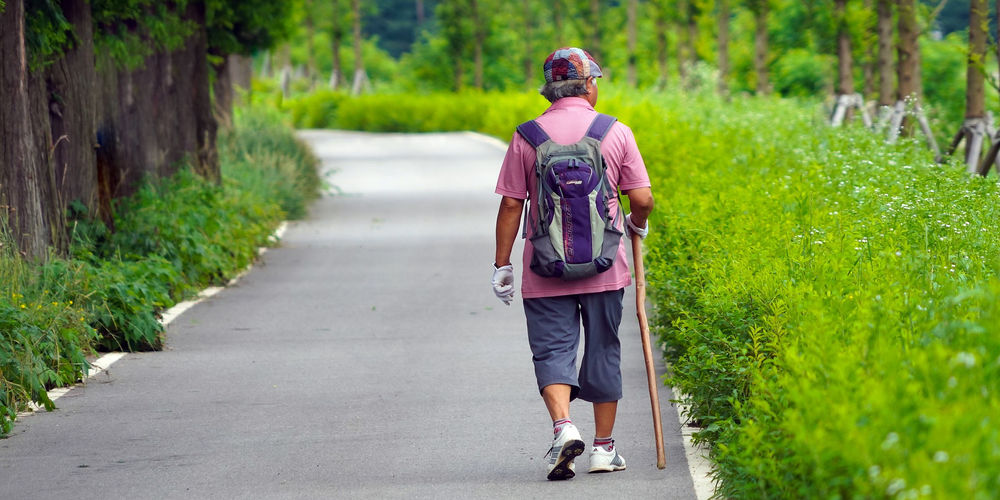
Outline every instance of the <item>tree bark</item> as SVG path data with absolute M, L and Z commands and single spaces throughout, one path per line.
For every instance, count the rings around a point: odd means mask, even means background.
M 873 24 L 864 28 L 866 33 L 864 36 L 865 54 L 864 61 L 862 65 L 863 83 L 862 95 L 866 99 L 873 95 L 874 91 L 874 78 L 875 58 L 877 43 L 870 43 L 868 32 L 877 33 L 877 17 L 872 17 Z M 865 0 L 864 6 L 866 13 L 872 12 L 873 4 L 873 0 Z
M 353 33 L 354 57 L 354 76 L 351 95 L 359 95 L 365 82 L 366 75 L 362 58 L 362 25 L 360 5 L 360 0 L 352 0 Z
M 893 106 L 896 100 L 895 77 L 893 70 L 893 51 L 892 0 L 877 0 L 877 20 L 878 46 L 877 69 L 879 84 L 878 104 L 880 107 L 887 106 Z
M 244 92 L 248 92 L 251 90 L 253 73 L 252 66 L 252 57 L 239 54 L 231 54 L 229 57 L 229 63 L 230 75 L 233 83 L 234 91 L 237 90 Z
M 525 50 L 523 58 L 523 68 L 525 83 L 525 87 L 529 89 L 532 87 L 533 77 L 533 50 L 532 41 L 534 16 L 532 10 L 532 5 L 531 0 L 523 0 L 522 5 Z
M 96 73 L 94 55 L 92 18 L 89 2 L 85 0 L 62 0 L 61 8 L 65 17 L 73 26 L 77 42 L 46 70 L 47 95 L 52 97 L 47 105 L 53 143 L 52 152 L 57 190 L 60 200 L 60 208 L 64 210 L 69 202 L 77 201 L 83 204 L 90 214 L 97 214 L 106 219 L 110 217 L 110 212 L 102 212 L 98 196 L 95 146 L 96 136 Z
M 729 39 L 730 11 L 729 0 L 717 0 L 718 12 L 718 35 L 717 39 L 718 65 L 719 74 L 717 90 L 720 96 L 727 98 L 729 97 L 729 86 L 728 81 L 730 69 L 729 54 Z
M 846 8 L 847 0 L 835 0 L 835 16 L 837 24 L 837 44 L 838 66 L 838 76 L 837 95 L 850 95 L 855 93 L 853 73 L 853 65 L 849 27 L 847 21 Z
M 677 30 L 677 63 L 679 79 L 682 86 L 686 86 L 688 79 L 688 67 L 687 63 L 688 59 L 689 39 L 690 33 L 687 29 L 686 22 L 690 7 L 690 0 L 679 0 L 676 4 L 678 17 Z
M 231 128 L 232 124 L 233 88 L 229 62 L 229 57 L 222 57 L 220 61 L 212 66 L 214 77 L 213 88 L 214 102 L 214 106 L 213 110 L 215 119 L 220 126 L 227 129 Z
M 986 55 L 986 47 L 989 28 L 989 10 L 987 0 L 972 0 L 970 6 L 969 54 L 967 64 L 967 75 L 966 108 L 965 118 L 982 118 L 986 117 L 984 76 Z
M 897 48 L 898 64 L 897 68 L 898 88 L 897 99 L 901 100 L 912 99 L 919 99 L 921 93 L 918 69 L 919 62 L 918 55 L 918 37 L 919 33 L 916 21 L 915 0 L 897 0 L 898 16 L 898 32 L 899 40 Z
M 305 18 L 307 51 L 306 77 L 311 83 L 314 82 L 316 73 L 315 48 L 315 25 L 312 14 L 313 10 L 313 0 L 305 0 L 305 6 L 306 14 Z
M 635 88 L 637 85 L 636 50 L 636 39 L 637 35 L 636 31 L 638 3 L 638 0 L 628 0 L 627 9 L 627 42 L 628 58 L 627 81 L 629 87 Z
M 656 7 L 657 11 L 656 20 L 656 31 L 658 59 L 660 76 L 658 86 L 661 90 L 665 89 L 669 81 L 668 20 L 667 4 L 663 1 L 658 1 Z
M 768 30 L 767 21 L 769 14 L 769 9 L 768 0 L 756 0 L 754 12 L 755 22 L 754 63 L 756 78 L 756 91 L 758 95 L 767 95 L 771 93 L 771 88 L 769 80 L 768 65 Z
M 553 23 L 555 31 L 555 42 L 557 46 L 562 44 L 564 29 L 564 23 L 563 0 L 551 0 L 553 16 Z
M 588 51 L 600 64 L 604 63 L 603 55 L 601 50 L 600 9 L 600 0 L 591 0 L 590 3 L 590 46 Z
M 698 59 L 697 47 L 698 35 L 698 29 L 697 20 L 700 13 L 700 8 L 697 2 L 692 0 L 688 5 L 688 10 L 686 23 L 687 33 L 686 41 L 688 45 L 687 52 L 688 57 L 687 61 L 690 68 L 693 68 Z
M 483 62 L 483 53 L 485 41 L 488 30 L 488 20 L 481 15 L 478 0 L 470 0 L 470 7 L 474 28 L 474 86 L 482 91 L 484 87 Z
M 331 31 L 332 71 L 330 85 L 331 89 L 336 89 L 346 84 L 346 79 L 344 75 L 342 61 L 340 52 L 344 34 L 344 30 L 341 21 L 341 13 L 339 8 L 341 4 L 340 0 L 331 0 L 333 7 L 332 6 L 331 22 L 333 23 Z
M 188 2 L 186 18 L 194 22 L 197 28 L 179 52 L 183 52 L 193 65 L 189 74 L 191 84 L 181 96 L 180 105 L 189 102 L 193 104 L 196 135 L 195 145 L 197 153 L 196 170 L 200 175 L 216 183 L 221 185 L 221 174 L 216 141 L 218 124 L 211 112 L 211 101 L 208 57 L 208 43 L 205 22 L 206 9 L 204 0 L 197 0 Z M 177 78 L 184 78 L 184 73 L 178 73 Z
M 31 119 L 32 113 L 40 113 L 47 120 L 48 114 L 45 109 L 33 109 L 29 92 L 42 92 L 45 86 L 42 80 L 29 74 L 25 41 L 24 0 L 7 0 L 5 9 L 0 15 L 0 88 L 3 92 L 0 102 L 0 186 L 0 229 L 4 223 L 23 254 L 34 259 L 45 259 L 52 236 L 51 205 L 54 188 L 47 186 L 53 180 L 48 159 L 48 143 L 39 150 L 39 143 L 47 139 L 36 137 L 36 127 Z

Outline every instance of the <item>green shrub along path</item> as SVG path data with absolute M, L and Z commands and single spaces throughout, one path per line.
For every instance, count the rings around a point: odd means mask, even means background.
M 42 265 L 26 262 L 14 251 L 15 246 L 5 237 L 0 238 L 0 282 L 13 285 L 0 293 L 0 436 L 9 432 L 16 414 L 31 400 L 49 409 L 54 408 L 45 390 L 75 383 L 87 372 L 87 357 L 99 350 L 143 351 L 161 349 L 163 340 L 158 314 L 183 298 L 211 284 L 223 284 L 255 260 L 259 247 L 268 244 L 268 236 L 283 219 L 304 216 L 306 204 L 318 195 L 320 185 L 315 160 L 275 113 L 257 109 L 240 112 L 234 129 L 219 136 L 219 147 L 223 184 L 217 187 L 186 170 L 171 178 L 148 182 L 132 197 L 116 205 L 113 233 L 102 222 L 90 220 L 79 203 L 70 214 L 73 242 L 69 257 L 53 256 Z
M 831 129 L 818 109 L 799 101 L 736 98 L 729 103 L 699 94 L 619 96 L 603 90 L 600 108 L 632 126 L 653 178 L 657 207 L 648 244 L 648 282 L 656 302 L 657 328 L 673 371 L 669 381 L 688 394 L 692 419 L 703 427 L 698 437 L 711 442 L 722 494 L 736 498 L 992 498 L 1000 488 L 1000 294 L 998 268 L 1000 219 L 996 178 L 970 179 L 958 165 L 937 165 L 917 141 L 889 147 L 861 128 Z M 537 95 L 471 93 L 457 96 L 373 96 L 350 99 L 334 94 L 319 94 L 285 102 L 286 110 L 302 124 L 389 131 L 480 130 L 508 140 L 515 124 L 532 117 L 546 105 Z

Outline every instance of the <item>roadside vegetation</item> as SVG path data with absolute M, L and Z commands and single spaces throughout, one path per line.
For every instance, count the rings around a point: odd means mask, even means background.
M 0 297 L 0 435 L 9 432 L 16 414 L 30 402 L 52 409 L 45 390 L 74 383 L 86 375 L 88 357 L 107 350 L 160 350 L 164 340 L 160 312 L 208 285 L 222 285 L 254 261 L 261 246 L 274 243 L 268 238 L 283 219 L 303 217 L 308 202 L 319 194 L 320 184 L 315 157 L 293 137 L 291 129 L 272 111 L 258 109 L 238 110 L 234 128 L 221 133 L 218 141 L 222 178 L 220 186 L 183 167 L 173 177 L 147 180 L 135 195 L 120 200 L 114 205 L 113 232 L 103 221 L 93 218 L 81 204 L 72 204 L 69 223 L 72 240 L 67 256 L 53 254 L 41 265 L 23 258 L 4 231 L 0 246 L 0 281 L 6 285 Z
M 984 497 L 1000 488 L 1000 457 L 995 453 L 1000 403 L 1000 311 L 998 186 L 995 178 L 969 178 L 959 160 L 942 166 L 915 138 L 892 146 L 862 127 L 830 128 L 818 104 L 788 99 L 736 98 L 727 102 L 707 92 L 628 94 L 604 90 L 599 108 L 632 126 L 653 180 L 658 205 L 646 245 L 649 288 L 656 302 L 655 326 L 671 366 L 670 383 L 683 391 L 692 412 L 685 416 L 702 427 L 696 438 L 710 442 L 723 495 L 734 498 L 863 497 Z M 470 93 L 453 96 L 433 95 L 309 96 L 285 104 L 300 125 L 383 131 L 478 130 L 508 141 L 515 125 L 536 115 L 546 104 L 537 94 Z

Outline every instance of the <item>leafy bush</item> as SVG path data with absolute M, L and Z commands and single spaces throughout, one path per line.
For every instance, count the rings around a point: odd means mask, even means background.
M 382 132 L 428 132 L 474 130 L 509 139 L 514 128 L 520 122 L 534 117 L 546 104 L 545 99 L 539 95 L 468 91 L 460 94 L 441 93 L 422 95 L 400 94 L 373 94 L 349 98 L 342 94 L 319 94 L 291 99 L 284 104 L 296 127 L 336 128 Z M 320 115 L 312 113 L 314 109 L 330 109 Z
M 663 117 L 670 126 L 654 137 L 670 154 L 646 158 L 653 166 L 654 184 L 671 186 L 671 193 L 660 197 L 650 245 L 650 282 L 658 307 L 658 330 L 669 347 L 674 383 L 689 395 L 693 418 L 706 427 L 700 437 L 712 441 L 724 495 L 735 497 L 855 497 L 941 495 L 969 498 L 995 490 L 1000 479 L 1000 458 L 992 452 L 999 439 L 991 423 L 998 407 L 1000 344 L 985 334 L 996 327 L 996 243 L 997 215 L 988 201 L 1000 195 L 994 180 L 968 179 L 959 168 L 937 166 L 922 147 L 912 144 L 890 149 L 866 131 L 818 126 L 811 112 L 791 102 L 743 101 L 728 105 L 709 102 L 700 104 L 715 121 L 702 120 L 699 113 L 670 113 Z
M 836 66 L 836 59 L 830 56 L 821 55 L 805 49 L 792 49 L 776 60 L 773 66 L 773 82 L 774 90 L 784 96 L 793 96 L 804 97 L 824 94 L 825 89 L 832 88 L 829 68 Z
M 600 107 L 632 126 L 652 177 L 658 205 L 647 244 L 648 283 L 656 305 L 656 326 L 672 368 L 670 381 L 687 394 L 691 418 L 703 426 L 698 438 L 710 441 L 724 496 L 736 498 L 919 497 L 989 498 L 1000 486 L 1000 376 L 1000 280 L 997 276 L 1000 222 L 995 179 L 969 179 L 958 165 L 939 166 L 916 141 L 890 147 L 864 129 L 827 127 L 814 106 L 788 100 L 736 99 L 726 104 L 706 95 L 615 96 L 609 92 Z M 528 95 L 461 95 L 451 104 L 441 97 L 409 95 L 341 100 L 335 122 L 340 127 L 382 130 L 478 130 L 509 139 L 514 124 L 543 110 L 545 104 Z M 496 113 L 487 124 L 483 113 Z
M 158 314 L 186 296 L 210 284 L 222 284 L 253 261 L 259 246 L 267 244 L 272 229 L 284 218 L 304 216 L 307 201 L 317 196 L 320 185 L 314 157 L 294 137 L 291 130 L 271 112 L 252 109 L 239 111 L 235 130 L 221 135 L 219 145 L 223 176 L 222 186 L 213 185 L 185 169 L 172 178 L 148 181 L 135 196 L 116 203 L 114 233 L 101 223 L 87 218 L 82 204 L 73 204 L 70 213 L 73 241 L 69 257 L 52 256 L 40 265 L 23 261 L 4 231 L 0 232 L 0 282 L 12 285 L 0 295 L 0 436 L 8 432 L 16 415 L 31 400 L 52 409 L 45 390 L 79 381 L 89 367 L 86 358 L 97 350 L 154 350 L 162 347 L 162 328 Z

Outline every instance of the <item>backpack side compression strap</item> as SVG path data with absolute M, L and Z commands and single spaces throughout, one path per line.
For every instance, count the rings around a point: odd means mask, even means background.
M 523 123 L 516 128 L 518 132 L 531 146 L 537 150 L 538 147 L 550 139 L 543 129 L 537 124 L 535 120 L 530 120 L 530 121 Z
M 599 113 L 592 122 L 585 136 L 601 141 L 602 141 L 617 120 L 615 117 L 601 113 Z

